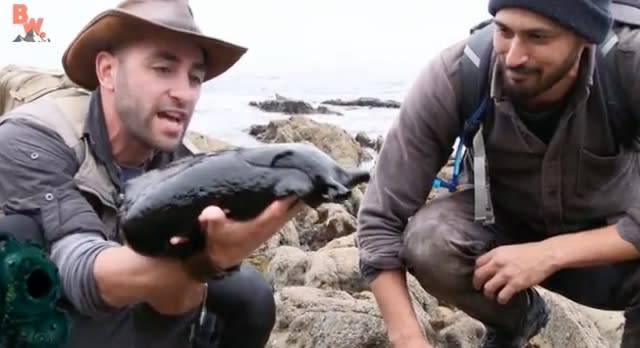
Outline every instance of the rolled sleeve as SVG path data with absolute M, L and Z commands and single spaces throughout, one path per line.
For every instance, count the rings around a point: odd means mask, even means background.
M 93 261 L 99 251 L 114 244 L 106 240 L 105 227 L 91 205 L 77 188 L 73 178 L 78 166 L 75 154 L 56 133 L 39 125 L 23 120 L 11 120 L 0 125 L 0 197 L 3 211 L 7 214 L 17 213 L 32 217 L 41 227 L 46 250 L 53 251 L 51 258 L 58 269 L 63 294 L 81 314 L 96 316 L 98 312 L 107 310 L 99 295 L 93 276 Z
M 120 309 L 111 306 L 104 301 L 98 290 L 93 272 L 95 260 L 99 253 L 111 247 L 118 247 L 118 243 L 105 240 L 92 233 L 86 234 L 71 234 L 54 243 L 51 252 L 51 258 L 61 270 L 61 280 L 64 296 L 70 300 L 76 310 L 84 315 L 94 318 L 106 315 Z
M 366 281 L 371 281 L 380 269 L 392 269 L 405 267 L 401 255 L 403 244 L 402 235 L 408 219 L 426 202 L 434 178 L 447 161 L 461 125 L 461 120 L 457 112 L 457 68 L 451 68 L 457 66 L 461 55 L 463 46 L 459 44 L 450 48 L 437 57 L 423 70 L 414 83 L 403 103 L 398 116 L 392 124 L 378 156 L 376 164 L 358 213 L 358 229 L 356 235 L 360 258 L 360 271 Z

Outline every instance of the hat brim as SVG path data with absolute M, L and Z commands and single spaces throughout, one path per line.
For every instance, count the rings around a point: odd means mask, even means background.
M 118 9 L 110 9 L 100 14 L 87 24 L 83 30 L 77 35 L 64 52 L 62 59 L 62 65 L 69 79 L 84 88 L 92 90 L 98 87 L 98 83 L 95 71 L 95 58 L 100 51 L 107 50 L 119 44 L 132 40 L 136 32 L 151 30 L 169 32 L 184 36 L 184 39 L 193 42 L 205 51 L 207 58 L 205 81 L 213 79 L 226 71 L 231 67 L 246 53 L 247 49 L 242 47 L 216 38 L 193 32 L 178 29 L 145 19 Z

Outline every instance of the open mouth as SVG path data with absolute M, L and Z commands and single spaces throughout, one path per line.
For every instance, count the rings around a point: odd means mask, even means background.
M 166 111 L 162 111 L 157 114 L 159 118 L 179 125 L 183 123 L 184 118 L 182 114 L 178 112 Z
M 184 131 L 186 119 L 186 114 L 182 112 L 178 111 L 161 111 L 156 114 L 160 122 L 161 131 L 167 136 L 174 137 L 179 136 Z

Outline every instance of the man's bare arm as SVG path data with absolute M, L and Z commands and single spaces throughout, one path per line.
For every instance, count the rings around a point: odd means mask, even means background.
M 462 119 L 457 112 L 457 74 L 455 70 L 464 46 L 460 44 L 447 50 L 426 66 L 414 83 L 403 103 L 398 116 L 391 126 L 377 160 L 373 175 L 367 187 L 358 215 L 357 241 L 360 252 L 361 272 L 366 279 L 371 281 L 371 287 L 381 310 L 391 338 L 421 335 L 416 316 L 412 308 L 406 284 L 404 265 L 401 255 L 403 244 L 402 234 L 410 217 L 426 202 L 434 178 L 447 161 L 460 128 Z
M 622 262 L 640 258 L 639 248 L 622 237 L 619 225 L 611 225 L 602 228 L 570 234 L 555 236 L 543 241 L 552 251 L 553 268 L 557 270 L 568 268 L 589 267 Z
M 401 346 L 403 341 L 405 342 L 419 338 L 424 339 L 421 328 L 419 324 L 410 299 L 410 295 L 406 283 L 406 273 L 399 269 L 381 271 L 371 283 L 371 288 L 376 300 L 386 325 L 389 339 L 392 344 Z

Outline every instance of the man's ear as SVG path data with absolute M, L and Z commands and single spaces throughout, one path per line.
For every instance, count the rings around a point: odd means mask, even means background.
M 118 61 L 115 55 L 106 51 L 102 51 L 97 54 L 95 61 L 96 76 L 100 86 L 109 90 L 114 90 L 115 86 L 115 78 Z

